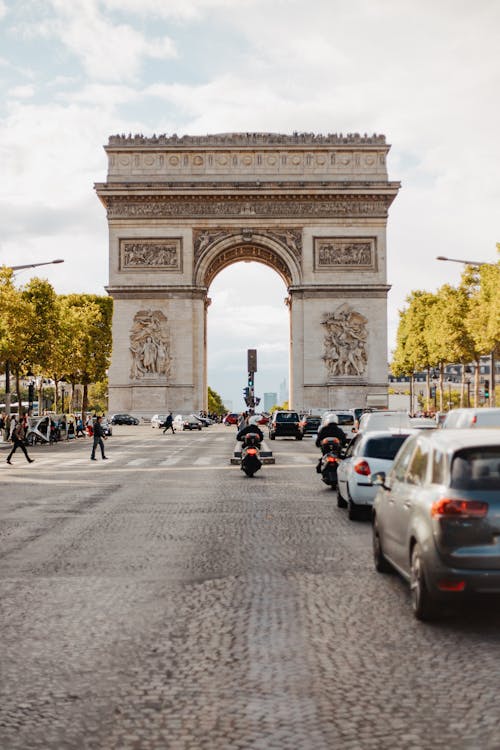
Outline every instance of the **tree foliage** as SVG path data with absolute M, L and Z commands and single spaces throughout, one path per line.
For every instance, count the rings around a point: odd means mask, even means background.
M 227 410 L 224 404 L 220 395 L 209 386 L 208 389 L 208 412 L 221 416 L 225 414 Z

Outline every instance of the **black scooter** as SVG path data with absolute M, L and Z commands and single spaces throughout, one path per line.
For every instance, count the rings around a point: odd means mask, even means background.
M 317 471 L 321 474 L 322 481 L 329 486 L 333 490 L 337 490 L 337 474 L 338 466 L 341 460 L 340 456 L 342 448 L 341 442 L 337 437 L 329 436 L 322 439 L 320 445 L 322 453 L 322 457 L 318 463 Z
M 260 459 L 260 436 L 256 433 L 250 432 L 243 435 L 242 440 L 241 459 L 240 468 L 248 477 L 252 477 L 261 467 L 262 463 Z

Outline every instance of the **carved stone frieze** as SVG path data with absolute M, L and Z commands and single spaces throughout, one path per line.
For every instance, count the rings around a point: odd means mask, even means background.
M 151 270 L 182 271 L 182 238 L 176 238 L 161 239 L 157 238 L 121 238 L 120 243 L 120 269 L 125 270 L 129 269 L 133 270 L 142 269 Z
M 193 234 L 194 242 L 194 258 L 196 263 L 206 249 L 223 240 L 234 238 L 240 238 L 244 242 L 255 242 L 259 236 L 269 238 L 287 247 L 296 258 L 300 260 L 302 253 L 302 230 L 295 228 L 280 228 L 271 230 L 264 228 L 258 228 L 253 227 L 237 230 L 230 228 L 220 229 L 222 228 L 194 230 Z
M 367 337 L 367 319 L 345 302 L 333 312 L 325 314 L 322 321 L 325 330 L 323 359 L 327 369 L 329 379 L 348 376 L 359 377 L 365 373 L 367 362 L 367 353 L 366 349 Z
M 109 219 L 178 218 L 239 218 L 246 217 L 279 218 L 302 218 L 369 217 L 386 218 L 389 207 L 393 199 L 392 195 L 368 195 L 342 196 L 321 196 L 308 198 L 286 197 L 267 198 L 263 197 L 242 198 L 233 196 L 223 197 L 191 197 L 183 198 L 179 196 L 107 196 L 106 201 Z
M 171 358 L 170 347 L 170 333 L 167 318 L 162 311 L 148 309 L 140 310 L 135 314 L 133 323 L 130 333 L 130 349 L 132 360 L 130 375 L 131 380 L 155 379 L 169 376 Z
M 314 237 L 314 264 L 316 270 L 348 269 L 353 270 L 373 269 L 375 265 L 375 238 L 352 238 Z
M 288 286 L 292 283 L 292 278 L 288 267 L 279 255 L 271 249 L 251 244 L 248 245 L 244 244 L 220 252 L 210 264 L 205 274 L 205 283 L 207 287 L 209 286 L 217 274 L 225 267 L 239 260 L 254 260 L 259 261 L 269 266 L 278 272 Z

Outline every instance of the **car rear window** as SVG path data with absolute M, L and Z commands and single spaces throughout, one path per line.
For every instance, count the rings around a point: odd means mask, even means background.
M 462 450 L 456 453 L 453 459 L 451 469 L 451 488 L 467 490 L 486 489 L 493 489 L 500 490 L 500 446 Z
M 406 439 L 408 435 L 399 435 L 395 436 L 388 436 L 373 438 L 370 439 L 366 442 L 364 454 L 366 457 L 390 460 L 394 459 L 399 449 Z
M 354 418 L 352 415 L 344 414 L 337 414 L 337 418 L 339 426 L 340 425 L 353 425 L 354 423 Z
M 278 413 L 276 416 L 276 421 L 283 422 L 295 422 L 299 421 L 298 414 L 296 413 Z
M 487 412 L 485 413 L 478 413 L 475 418 L 474 422 L 477 427 L 500 427 L 500 412 Z

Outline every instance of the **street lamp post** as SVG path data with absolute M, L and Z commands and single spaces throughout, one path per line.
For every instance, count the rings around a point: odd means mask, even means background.
M 5 413 L 10 416 L 11 410 L 11 401 L 10 378 L 10 363 L 7 359 L 5 363 Z M 26 269 L 51 264 L 59 264 L 64 262 L 64 259 L 54 259 L 56 260 L 31 264 L 27 264 L 12 266 L 3 266 L 15 272 Z M 18 411 L 20 414 L 20 404 L 18 407 Z
M 496 365 L 495 360 L 495 350 L 492 348 L 490 355 L 490 388 L 489 405 L 493 407 L 495 406 L 495 390 L 496 386 L 495 369 Z M 482 261 L 473 261 L 450 258 L 443 256 L 437 256 L 436 260 L 460 263 L 465 265 L 469 265 L 477 267 L 486 266 L 497 266 L 497 263 Z M 500 251 L 500 243 L 497 243 L 497 247 Z

